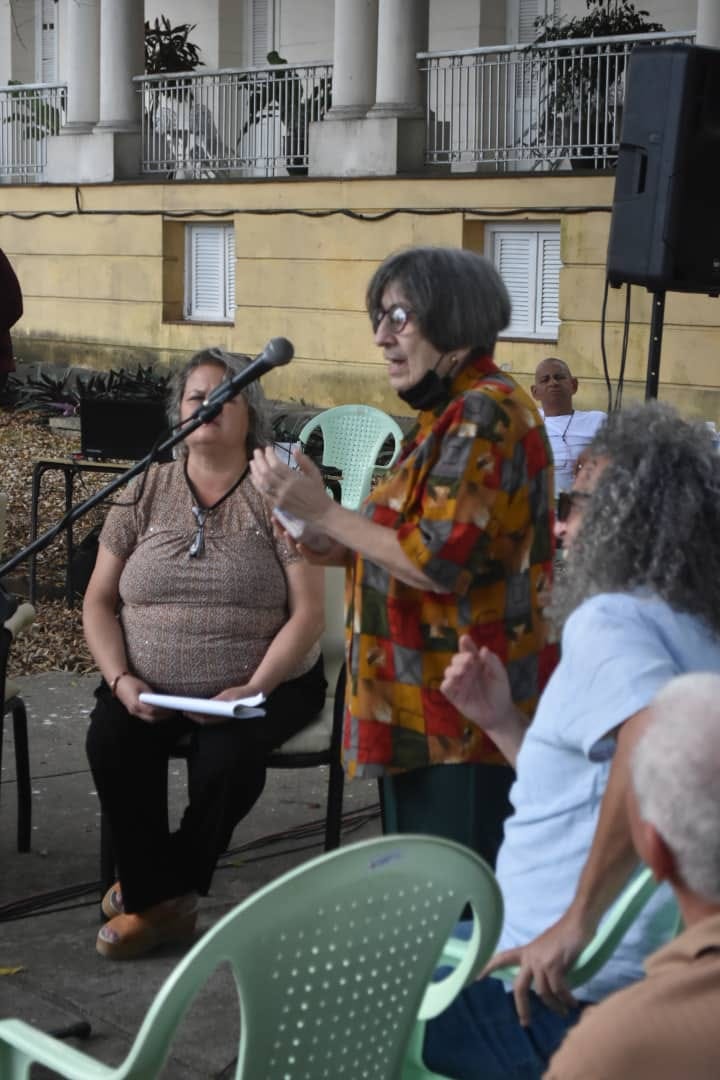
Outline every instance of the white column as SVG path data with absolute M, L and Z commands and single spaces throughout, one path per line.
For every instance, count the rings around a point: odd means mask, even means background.
M 425 111 L 424 90 L 424 79 L 418 69 L 416 53 L 427 50 L 428 30 L 429 0 L 379 0 L 378 40 L 376 102 L 372 112 L 378 115 L 398 117 L 422 117 Z
M 59 23 L 61 28 L 59 78 L 68 85 L 66 117 L 62 132 L 72 134 L 91 131 L 99 118 L 100 72 L 100 0 L 61 0 Z
M 720 47 L 720 4 L 715 0 L 698 0 L 696 39 L 696 44 L 711 47 Z
M 327 119 L 349 119 L 364 116 L 375 101 L 378 24 L 378 0 L 334 0 L 334 26 L 332 106 Z
M 141 96 L 132 78 L 144 72 L 144 0 L 101 0 L 100 57 L 101 84 L 100 89 L 100 118 L 96 130 L 120 132 L 130 132 L 139 130 Z

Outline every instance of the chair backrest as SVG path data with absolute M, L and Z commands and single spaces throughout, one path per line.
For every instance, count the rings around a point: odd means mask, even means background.
M 341 470 L 341 504 L 352 509 L 359 507 L 370 491 L 373 474 L 381 451 L 388 438 L 394 439 L 394 449 L 388 464 L 392 463 L 399 455 L 403 434 L 402 430 L 393 418 L 382 411 L 373 407 L 358 404 L 333 407 L 319 414 L 306 423 L 298 435 L 301 444 L 306 445 L 310 436 L 319 427 L 323 438 L 322 465 Z
M 502 900 L 491 869 L 473 851 L 441 838 L 408 835 L 383 837 L 354 844 L 312 859 L 259 890 L 218 922 L 182 960 L 157 994 L 122 1069 L 122 1076 L 157 1076 L 175 1029 L 192 999 L 220 962 L 232 965 L 240 1001 L 241 1025 L 237 1078 L 276 1080 L 286 1076 L 384 1080 L 398 1077 L 416 1016 L 434 1016 L 448 1005 L 467 979 L 493 954 L 502 921 Z M 474 911 L 474 932 L 463 966 L 445 980 L 431 984 L 432 973 L 453 927 L 468 903 Z

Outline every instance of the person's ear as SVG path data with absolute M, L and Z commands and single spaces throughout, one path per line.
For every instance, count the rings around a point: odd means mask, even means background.
M 572 396 L 576 393 L 578 389 L 578 379 L 575 377 L 571 377 Z
M 649 866 L 658 882 L 666 881 L 673 882 L 678 881 L 678 874 L 675 856 L 661 834 L 651 822 L 644 821 L 640 822 L 640 843 L 638 847 L 638 851 L 645 863 Z
M 536 400 L 540 400 L 539 399 L 537 391 L 537 387 L 534 383 L 530 388 L 532 397 Z

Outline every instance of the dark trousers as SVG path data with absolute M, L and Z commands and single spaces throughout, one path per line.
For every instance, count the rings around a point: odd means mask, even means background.
M 541 1080 L 550 1059 L 568 1031 L 579 1019 L 583 1006 L 571 1009 L 564 1017 L 552 1012 L 535 993 L 531 991 L 531 1025 L 526 1028 L 520 1027 L 512 995 L 498 978 L 486 977 L 469 985 L 444 1012 L 427 1023 L 423 1059 L 429 1069 L 454 1080 Z M 592 1073 L 592 1063 L 588 1062 L 588 1072 Z
M 450 764 L 424 767 L 381 778 L 380 786 L 384 833 L 421 833 L 439 836 L 464 844 L 477 852 L 494 868 L 497 854 L 503 835 L 503 826 L 512 809 L 508 796 L 515 774 L 511 766 L 484 764 Z
M 311 671 L 278 687 L 267 699 L 265 717 L 248 720 L 237 719 L 217 724 L 199 725 L 178 713 L 153 725 L 129 714 L 103 681 L 97 690 L 86 742 L 88 759 L 101 805 L 111 829 L 125 908 L 130 912 L 140 911 L 160 901 L 192 891 L 207 894 L 219 855 L 228 847 L 236 824 L 251 810 L 265 786 L 265 756 L 317 717 L 324 703 L 326 685 L 321 658 Z M 167 809 L 167 762 L 180 743 L 188 764 L 188 803 L 176 832 L 169 831 Z

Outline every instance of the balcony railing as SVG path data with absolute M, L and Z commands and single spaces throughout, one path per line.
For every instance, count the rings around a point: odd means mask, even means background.
M 534 45 L 511 45 L 450 52 L 417 54 L 427 81 L 426 118 L 426 163 L 464 167 L 483 165 L 494 171 L 506 169 L 551 169 L 576 166 L 598 168 L 611 166 L 617 157 L 628 57 L 637 43 L 692 42 L 694 32 L 565 40 Z
M 308 64 L 298 66 L 234 69 L 190 74 L 143 76 L 134 80 L 143 96 L 142 127 L 142 170 L 146 173 L 158 173 L 174 178 L 208 178 L 218 176 L 275 176 L 308 172 L 308 133 L 310 121 L 321 120 L 330 106 L 332 69 L 331 64 Z
M 65 115 L 66 87 L 62 84 L 0 85 L 0 177 L 14 183 L 36 181 L 43 173 L 47 158 L 47 136 L 59 133 Z

